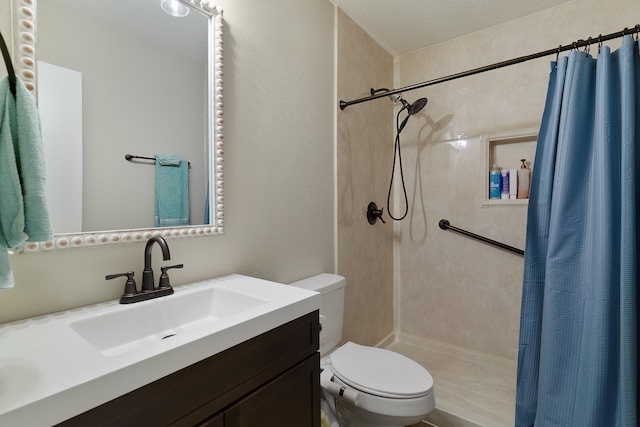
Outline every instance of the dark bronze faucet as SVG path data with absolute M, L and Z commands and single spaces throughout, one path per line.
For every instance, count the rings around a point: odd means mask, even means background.
M 109 275 L 105 278 L 108 280 L 123 276 L 127 276 L 127 280 L 124 293 L 120 299 L 120 303 L 124 304 L 133 303 L 172 294 L 175 292 L 170 284 L 167 270 L 173 268 L 183 268 L 183 264 L 179 264 L 171 266 L 163 266 L 159 285 L 156 289 L 154 278 L 153 270 L 151 266 L 151 256 L 154 242 L 160 245 L 163 255 L 165 261 L 170 259 L 170 253 L 168 245 L 165 239 L 159 236 L 152 236 L 146 244 L 144 256 L 144 267 L 141 291 L 139 293 L 133 278 L 134 274 L 132 271 L 126 273 Z
M 146 243 L 144 255 L 144 266 L 142 282 L 142 291 L 149 291 L 155 289 L 154 274 L 151 265 L 152 264 L 151 257 L 154 242 L 157 242 L 161 248 L 164 261 L 170 260 L 170 253 L 168 245 L 165 239 L 159 236 L 153 236 Z

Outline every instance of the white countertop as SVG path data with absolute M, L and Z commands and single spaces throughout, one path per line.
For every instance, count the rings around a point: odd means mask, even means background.
M 201 287 L 219 286 L 242 291 L 250 288 L 251 293 L 269 301 L 262 305 L 166 340 L 111 356 L 105 356 L 71 328 L 70 323 L 119 309 L 123 306 L 114 301 L 0 325 L 0 426 L 13 427 L 50 426 L 63 421 L 165 376 L 320 308 L 320 293 L 240 275 L 230 275 L 223 277 L 175 287 L 175 295 L 196 290 Z M 133 309 L 143 304 L 152 303 L 171 296 L 127 305 Z

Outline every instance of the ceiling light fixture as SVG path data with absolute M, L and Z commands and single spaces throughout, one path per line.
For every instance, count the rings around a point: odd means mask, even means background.
M 162 0 L 161 5 L 162 9 L 167 13 L 175 17 L 183 17 L 189 15 L 189 7 L 184 4 L 178 0 Z

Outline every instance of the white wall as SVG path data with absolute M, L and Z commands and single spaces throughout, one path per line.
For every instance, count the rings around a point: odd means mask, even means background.
M 169 240 L 173 262 L 183 262 L 186 268 L 172 272 L 172 283 L 179 284 L 234 272 L 282 282 L 289 282 L 322 272 L 333 272 L 334 266 L 334 123 L 333 7 L 327 0 L 274 0 L 267 2 L 248 0 L 226 0 L 218 2 L 225 10 L 225 209 L 226 233 L 222 236 Z M 44 253 L 14 255 L 11 259 L 16 280 L 16 288 L 0 292 L 0 321 L 7 321 L 116 298 L 122 293 L 123 284 L 104 280 L 105 274 L 136 270 L 139 280 L 143 264 L 143 244 L 130 244 L 106 248 L 74 249 Z M 160 255 L 154 252 L 154 265 L 157 270 L 161 264 Z M 112 209 L 127 209 L 116 200 Z

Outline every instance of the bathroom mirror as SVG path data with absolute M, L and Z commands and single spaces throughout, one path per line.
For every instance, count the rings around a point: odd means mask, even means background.
M 171 16 L 161 8 L 161 0 L 37 0 L 31 0 L 37 12 L 37 32 L 35 12 L 31 21 L 37 40 L 37 50 L 31 57 L 36 59 L 37 77 L 34 81 L 42 123 L 49 187 L 47 192 L 54 222 L 55 239 L 51 242 L 26 244 L 24 252 L 140 241 L 155 235 L 171 238 L 219 234 L 224 232 L 223 195 L 222 12 L 207 0 L 175 0 L 178 6 L 188 6 L 188 15 L 183 17 Z M 189 163 L 188 169 L 190 226 L 154 227 L 156 180 L 155 155 L 174 155 Z M 57 226 L 56 217 L 61 217 L 68 222 Z

